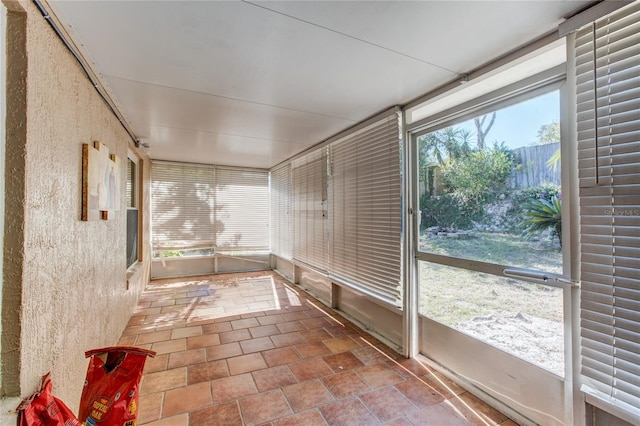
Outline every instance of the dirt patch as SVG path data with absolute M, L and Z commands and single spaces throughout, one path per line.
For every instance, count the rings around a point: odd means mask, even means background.
M 541 318 L 520 313 L 505 312 L 486 316 L 479 316 L 467 321 L 457 324 L 456 328 L 486 342 L 561 376 L 564 376 L 564 345 L 563 328 L 561 323 L 548 320 Z

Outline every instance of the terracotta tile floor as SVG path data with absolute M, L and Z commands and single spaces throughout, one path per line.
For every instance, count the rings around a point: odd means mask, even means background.
M 141 383 L 139 424 L 151 426 L 259 425 L 503 425 L 516 425 L 500 413 L 416 360 L 404 359 L 379 341 L 354 326 L 272 272 L 261 272 L 154 281 L 145 292 L 119 343 L 150 348 L 159 354 L 148 360 Z

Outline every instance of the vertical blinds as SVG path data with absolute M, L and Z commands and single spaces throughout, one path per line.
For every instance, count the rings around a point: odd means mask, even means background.
M 268 172 L 218 168 L 212 166 L 180 165 L 156 162 L 152 164 L 151 174 L 152 222 L 152 238 L 155 243 L 170 242 L 179 242 L 186 245 L 206 242 L 225 250 L 266 250 L 269 246 L 269 207 Z
M 400 156 L 399 119 L 395 112 L 389 116 L 356 133 L 330 145 L 330 191 L 329 195 L 330 251 L 330 274 L 332 278 L 352 284 L 365 290 L 374 296 L 390 304 L 401 305 L 400 289 L 401 277 L 401 197 L 402 193 Z
M 326 210 L 327 190 L 326 149 L 320 149 L 292 161 L 291 165 L 293 184 L 293 208 L 294 216 L 293 220 L 294 232 L 293 257 L 296 261 L 304 263 L 322 271 L 327 271 L 327 241 Z
M 636 2 L 576 32 L 575 44 L 577 102 L 581 237 L 581 322 L 583 391 L 623 410 L 634 418 L 640 418 L 640 116 L 640 3 Z
M 271 252 L 276 255 L 289 260 L 292 258 L 292 234 L 293 230 L 291 208 L 291 165 L 288 163 L 272 170 L 270 174 L 271 207 Z

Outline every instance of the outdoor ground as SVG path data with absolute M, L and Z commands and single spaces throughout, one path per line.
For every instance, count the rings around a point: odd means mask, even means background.
M 420 267 L 420 314 L 469 334 L 561 375 L 564 369 L 562 311 L 562 289 L 456 268 L 421 262 Z M 546 239 L 536 241 L 526 240 L 519 236 L 495 233 L 476 233 L 476 237 L 468 240 L 461 240 L 423 235 L 420 244 L 422 251 L 550 272 L 560 273 L 562 269 L 562 257 L 557 244 Z

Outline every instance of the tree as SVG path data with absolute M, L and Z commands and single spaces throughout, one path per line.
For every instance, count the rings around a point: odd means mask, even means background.
M 426 213 L 424 220 L 425 226 L 438 226 L 457 227 L 463 229 L 468 229 L 472 227 L 474 222 L 481 221 L 485 215 L 485 206 L 495 198 L 499 192 L 503 190 L 513 165 L 513 159 L 510 153 L 497 147 L 490 149 L 473 151 L 459 158 L 447 160 L 442 166 L 441 175 L 447 191 L 441 195 L 426 198 L 421 205 Z
M 484 125 L 488 116 L 487 114 L 483 116 L 474 118 L 474 122 L 477 132 L 477 146 L 478 150 L 483 150 L 485 147 L 485 143 L 486 137 L 493 125 L 495 121 L 496 117 L 496 112 L 492 112 L 490 120 L 485 129 Z
M 429 193 L 433 192 L 434 178 L 434 166 L 440 166 L 451 159 L 459 158 L 471 152 L 470 140 L 471 136 L 469 132 L 464 129 L 449 127 L 422 136 L 418 139 L 419 159 L 419 174 Z
M 537 133 L 537 144 L 540 145 L 560 142 L 560 125 L 557 121 L 553 121 L 547 124 L 541 125 Z
M 493 192 L 503 188 L 511 172 L 513 165 L 513 159 L 509 152 L 495 145 L 492 149 L 472 152 L 464 157 L 447 162 L 443 167 L 442 175 L 450 191 L 462 194 L 465 198 L 485 201 Z
M 561 139 L 560 132 L 560 123 L 553 121 L 550 123 L 541 125 L 537 133 L 538 142 L 536 143 L 539 145 L 555 143 L 559 143 Z M 545 166 L 554 171 L 559 167 L 561 158 L 561 151 L 559 147 L 547 161 Z
M 423 136 L 419 140 L 419 147 L 422 157 L 429 163 L 443 164 L 446 160 L 459 158 L 471 152 L 470 141 L 471 135 L 467 130 L 454 127 L 449 127 L 444 129 L 433 132 Z

